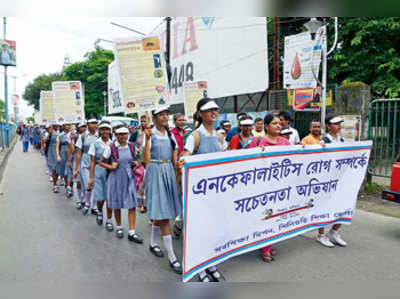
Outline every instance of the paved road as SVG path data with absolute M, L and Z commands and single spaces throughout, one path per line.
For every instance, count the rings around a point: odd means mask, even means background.
M 179 281 L 180 277 L 171 272 L 166 259 L 157 259 L 148 252 L 148 243 L 150 226 L 146 217 L 141 214 L 138 218 L 138 230 L 146 237 L 145 245 L 131 244 L 126 238 L 121 240 L 95 224 L 95 216 L 84 216 L 75 209 L 72 201 L 65 199 L 63 194 L 53 194 L 45 172 L 44 161 L 37 152 L 23 153 L 19 142 L 10 157 L 0 190 L 0 285 L 17 285 L 33 281 L 40 284 L 59 284 L 72 279 L 82 283 L 119 282 Z M 262 263 L 256 252 L 231 259 L 220 266 L 228 281 L 239 282 L 334 280 L 336 281 L 400 279 L 400 219 L 358 211 L 352 226 L 344 228 L 343 235 L 350 245 L 346 248 L 326 249 L 314 241 L 315 231 L 275 245 L 279 253 L 275 262 L 268 264 Z M 180 253 L 180 243 L 176 242 L 177 253 Z

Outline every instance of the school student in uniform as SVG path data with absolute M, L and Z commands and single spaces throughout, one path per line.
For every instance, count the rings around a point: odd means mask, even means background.
M 116 130 L 116 136 L 117 140 L 105 148 L 100 166 L 101 165 L 110 171 L 107 181 L 107 207 L 113 211 L 116 223 L 116 236 L 123 239 L 124 233 L 121 222 L 121 209 L 128 209 L 128 214 L 129 229 L 128 234 L 128 240 L 139 244 L 143 244 L 143 239 L 136 231 L 136 209 L 137 205 L 136 194 L 136 186 L 134 174 L 134 168 L 138 166 L 135 154 L 135 145 L 128 141 L 129 130 L 125 126 Z
M 154 128 L 148 127 L 145 131 L 144 156 L 144 164 L 146 165 L 145 182 L 145 189 L 147 204 L 147 214 L 152 223 L 150 246 L 149 249 L 157 257 L 165 256 L 158 244 L 158 237 L 161 231 L 164 247 L 167 252 L 170 266 L 176 274 L 182 274 L 182 267 L 175 254 L 173 247 L 170 226 L 170 220 L 176 218 L 182 211 L 182 203 L 179 197 L 176 179 L 175 168 L 177 160 L 177 144 L 172 134 L 168 129 L 169 107 L 163 107 L 152 111 Z
M 21 131 L 21 136 L 23 148 L 23 152 L 28 152 L 29 147 L 29 143 L 30 135 L 29 129 L 27 129 L 26 125 L 23 125 L 23 127 Z
M 74 178 L 77 178 L 79 173 L 80 178 L 79 179 L 82 185 L 85 199 L 85 204 L 82 210 L 83 215 L 86 216 L 89 212 L 91 205 L 91 196 L 92 192 L 88 189 L 90 166 L 90 157 L 88 153 L 90 145 L 98 139 L 97 128 L 98 121 L 95 119 L 91 119 L 87 121 L 88 131 L 79 135 L 78 139 L 76 143 L 77 150 L 77 154 L 75 166 Z M 92 206 L 92 214 L 97 214 L 97 208 Z
M 66 192 L 67 197 L 70 197 L 71 187 L 69 186 L 67 169 L 68 161 L 68 151 L 69 135 L 71 127 L 69 123 L 64 123 L 62 126 L 62 132 L 58 136 L 56 146 L 57 161 L 58 163 L 56 169 L 57 175 L 63 179 L 65 184 Z
M 70 135 L 69 152 L 69 159 L 68 166 L 70 173 L 70 177 L 72 184 L 73 188 L 73 181 L 76 180 L 77 190 L 77 194 L 76 207 L 78 210 L 83 208 L 85 201 L 85 195 L 83 191 L 79 173 L 77 177 L 78 178 L 74 178 L 74 174 L 76 169 L 76 160 L 78 148 L 76 147 L 76 143 L 80 135 L 84 134 L 87 128 L 86 121 L 81 121 L 77 126 L 76 131 L 71 131 Z
M 199 119 L 198 128 L 187 138 L 183 155 L 184 156 L 220 152 L 227 149 L 227 143 L 224 138 L 224 135 L 219 135 L 214 129 L 214 125 L 217 120 L 219 111 L 219 107 L 214 100 L 207 98 L 202 98 L 197 104 L 197 112 Z M 199 282 L 220 282 L 226 280 L 216 266 L 213 266 L 199 273 Z M 179 162 L 181 169 L 184 165 L 184 159 Z
M 344 138 L 341 135 L 341 125 L 344 120 L 340 116 L 331 115 L 327 117 L 325 122 L 327 131 L 328 133 L 322 138 L 321 143 L 322 145 L 334 143 L 340 143 L 345 142 Z M 319 229 L 319 233 L 317 237 L 317 241 L 326 247 L 333 247 L 336 245 L 343 247 L 347 246 L 347 244 L 342 238 L 338 231 L 341 227 L 341 224 L 334 224 L 326 235 L 324 227 Z
M 101 122 L 99 126 L 99 132 L 100 138 L 95 142 L 91 144 L 88 153 L 91 159 L 90 169 L 90 173 L 89 188 L 93 193 L 93 201 L 97 203 L 97 207 L 98 211 L 96 221 L 98 225 L 103 225 L 103 205 L 107 198 L 107 170 L 101 166 L 101 159 L 103 156 L 105 149 L 111 145 L 110 134 L 111 136 L 111 126 L 109 122 Z M 112 210 L 107 207 L 107 217 L 106 226 L 107 230 L 113 230 L 112 219 Z
M 52 125 L 48 132 L 49 133 L 46 138 L 45 142 L 46 146 L 46 151 L 47 163 L 49 170 L 50 175 L 52 176 L 53 188 L 53 192 L 55 193 L 59 193 L 59 190 L 57 184 L 58 175 L 56 171 L 57 163 L 57 154 L 56 149 L 58 137 L 58 133 L 56 131 L 56 125 Z

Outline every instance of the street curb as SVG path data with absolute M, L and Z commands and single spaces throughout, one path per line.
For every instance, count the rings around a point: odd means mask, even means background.
M 0 163 L 0 184 L 2 181 L 4 173 L 9 157 L 10 153 L 13 151 L 18 139 L 18 136 L 16 136 L 11 142 L 9 149 L 7 149 L 5 155 L 3 159 Z

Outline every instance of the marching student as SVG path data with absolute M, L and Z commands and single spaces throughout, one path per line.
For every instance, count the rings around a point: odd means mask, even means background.
M 21 131 L 21 137 L 23 148 L 23 152 L 27 152 L 29 148 L 29 144 L 30 134 L 29 130 L 24 123 L 22 130 Z
M 139 244 L 143 244 L 143 239 L 136 231 L 136 208 L 137 204 L 136 197 L 136 185 L 134 175 L 134 168 L 138 166 L 135 154 L 135 145 L 128 141 L 129 130 L 125 126 L 116 130 L 116 136 L 117 140 L 105 148 L 100 165 L 110 171 L 107 181 L 107 207 L 113 211 L 117 226 L 116 227 L 116 236 L 119 238 L 123 238 L 124 234 L 121 222 L 121 209 L 128 209 L 128 219 L 129 225 L 128 240 Z
M 255 147 L 260 143 L 261 137 L 255 137 L 252 135 L 252 131 L 254 123 L 254 122 L 250 116 L 248 116 L 239 121 L 239 133 L 232 137 L 231 141 L 229 145 L 229 149 L 232 150 L 243 149 Z M 255 143 L 253 142 L 256 141 Z
M 264 118 L 264 125 L 265 135 L 258 145 L 264 148 L 270 146 L 276 146 L 291 145 L 290 141 L 284 137 L 280 136 L 282 125 L 281 127 L 281 122 L 280 118 L 271 114 L 267 114 Z M 276 250 L 271 248 L 270 245 L 260 249 L 261 255 L 264 262 L 270 262 L 274 260 L 273 256 L 277 255 L 276 254 Z
M 152 111 L 154 127 L 152 130 L 149 126 L 145 131 L 144 158 L 144 162 L 146 166 L 145 183 L 145 189 L 147 204 L 147 214 L 152 223 L 151 237 L 149 249 L 157 257 L 165 256 L 157 242 L 160 231 L 168 258 L 170 266 L 176 274 L 182 274 L 182 267 L 174 252 L 170 227 L 170 220 L 176 218 L 182 211 L 182 203 L 179 197 L 176 179 L 175 167 L 177 160 L 177 142 L 168 128 L 169 111 L 169 107 L 163 107 Z
M 78 148 L 76 147 L 76 143 L 80 135 L 84 134 L 87 128 L 85 121 L 81 121 L 77 126 L 77 131 L 71 131 L 70 135 L 69 152 L 69 157 L 68 155 L 69 162 L 68 166 L 70 174 L 71 187 L 73 187 L 74 175 L 76 169 L 76 160 Z M 83 208 L 85 201 L 85 195 L 83 189 L 82 191 L 82 186 L 79 173 L 78 176 L 75 180 L 77 184 L 77 194 L 78 196 L 76 202 L 76 207 L 78 210 Z
M 57 184 L 58 175 L 56 171 L 57 163 L 57 154 L 56 149 L 58 137 L 58 133 L 56 131 L 56 125 L 51 125 L 53 126 L 49 127 L 48 133 L 45 140 L 47 163 L 47 165 L 49 169 L 49 173 L 52 177 L 53 187 L 53 192 L 55 193 L 59 193 L 59 190 Z
M 219 107 L 214 100 L 207 98 L 202 98 L 197 104 L 197 111 L 199 123 L 197 129 L 190 134 L 188 137 L 185 144 L 185 150 L 182 156 L 220 152 L 227 150 L 227 143 L 224 138 L 224 135 L 219 135 L 214 129 L 214 125 L 217 120 L 219 111 Z M 224 281 L 225 279 L 216 266 L 213 266 L 199 273 L 199 281 L 204 282 L 212 282 L 210 281 L 219 282 Z M 179 163 L 182 169 L 184 165 L 183 158 Z
M 339 143 L 345 142 L 344 138 L 341 135 L 341 125 L 344 121 L 340 116 L 331 115 L 326 118 L 325 122 L 326 128 L 328 132 L 323 138 L 322 136 L 321 144 L 324 145 L 324 144 Z M 334 224 L 327 234 L 325 234 L 325 229 L 320 227 L 319 233 L 316 240 L 326 247 L 334 247 L 336 243 L 336 245 L 343 247 L 347 246 L 347 243 L 343 240 L 341 236 L 338 232 L 342 224 Z
M 105 149 L 111 145 L 110 137 L 112 128 L 109 122 L 102 121 L 99 126 L 99 132 L 100 138 L 90 145 L 88 153 L 91 159 L 90 172 L 89 189 L 93 191 L 93 202 L 96 202 L 98 211 L 96 221 L 98 225 L 103 225 L 103 205 L 107 198 L 107 170 L 101 166 L 101 159 L 103 156 Z M 107 217 L 106 226 L 107 230 L 112 231 L 113 227 L 111 217 L 112 219 L 112 210 L 107 207 Z
M 85 201 L 85 205 L 82 210 L 83 215 L 86 216 L 88 213 L 91 206 L 91 192 L 88 187 L 89 180 L 90 162 L 90 157 L 88 153 L 90 145 L 95 142 L 98 138 L 97 131 L 97 125 L 98 121 L 95 119 L 91 119 L 87 121 L 88 131 L 79 135 L 78 139 L 76 143 L 77 151 L 76 163 L 75 164 L 74 178 L 77 178 L 79 173 L 80 178 L 79 179 L 82 185 L 84 194 Z M 92 214 L 97 214 L 95 207 L 92 206 Z
M 57 175 L 64 179 L 66 191 L 66 195 L 69 199 L 71 192 L 71 187 L 69 186 L 67 169 L 68 159 L 68 152 L 69 136 L 71 125 L 65 122 L 62 126 L 62 131 L 58 136 L 56 146 L 57 161 L 58 163 L 56 169 Z

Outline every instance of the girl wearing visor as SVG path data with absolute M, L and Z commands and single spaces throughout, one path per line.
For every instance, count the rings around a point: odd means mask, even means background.
M 105 149 L 111 145 L 110 137 L 112 128 L 109 122 L 104 121 L 99 124 L 99 130 L 100 138 L 95 142 L 91 144 L 88 153 L 91 159 L 90 168 L 90 177 L 88 185 L 90 190 L 93 190 L 93 202 L 97 204 L 98 213 L 97 214 L 96 221 L 98 225 L 103 225 L 103 208 L 104 202 L 107 198 L 107 170 L 101 166 L 101 159 L 104 153 Z M 107 230 L 112 231 L 113 227 L 111 218 L 112 216 L 112 210 L 107 207 L 107 219 L 106 226 Z
M 147 214 L 152 223 L 151 237 L 149 250 L 157 257 L 165 256 L 157 242 L 157 238 L 161 229 L 161 234 L 168 257 L 171 268 L 178 274 L 182 274 L 182 267 L 174 252 L 170 227 L 170 219 L 175 219 L 182 211 L 182 203 L 180 199 L 178 191 L 174 166 L 177 160 L 177 142 L 168 128 L 169 110 L 167 106 L 153 111 L 153 116 L 154 130 L 148 127 L 145 131 L 144 158 L 144 162 L 146 166 L 145 181 L 145 191 L 147 203 Z
M 65 123 L 61 126 L 62 130 L 58 137 L 56 145 L 57 162 L 58 162 L 56 169 L 57 175 L 63 179 L 64 179 L 64 185 L 66 189 L 66 196 L 70 199 L 72 190 L 69 185 L 68 180 L 67 166 L 68 162 L 68 152 L 69 134 L 71 127 L 70 123 Z
M 107 207 L 114 211 L 114 216 L 117 224 L 116 231 L 117 238 L 123 238 L 124 234 L 121 222 L 121 209 L 128 209 L 128 219 L 129 225 L 128 240 L 139 244 L 143 243 L 142 237 L 135 232 L 136 220 L 136 209 L 137 205 L 136 192 L 136 186 L 134 174 L 134 170 L 138 165 L 135 153 L 135 144 L 128 142 L 129 130 L 125 127 L 121 127 L 115 131 L 117 140 L 105 148 L 100 165 L 110 171 L 107 182 Z
M 250 116 L 246 116 L 246 117 L 239 121 L 239 134 L 233 136 L 229 145 L 229 148 L 232 150 L 252 148 L 257 147 L 261 140 L 261 137 L 254 137 L 252 134 L 254 122 Z
M 46 147 L 45 151 L 47 159 L 47 163 L 49 170 L 49 174 L 51 175 L 53 184 L 53 192 L 55 193 L 59 193 L 59 188 L 58 190 L 57 182 L 58 176 L 56 172 L 57 160 L 57 154 L 56 149 L 58 137 L 58 133 L 56 131 L 56 125 L 52 125 L 49 129 L 45 141 L 45 147 Z
M 203 98 L 197 103 L 198 125 L 197 129 L 191 133 L 191 135 L 187 138 L 184 151 L 183 156 L 212 153 L 224 151 L 227 149 L 227 144 L 223 135 L 217 133 L 214 129 L 214 125 L 218 119 L 219 107 L 214 100 L 207 98 Z M 220 282 L 225 280 L 223 276 L 219 271 L 216 266 L 213 266 L 199 273 L 199 281 L 204 282 Z M 185 161 L 182 159 L 179 163 L 181 168 L 183 168 Z
M 76 143 L 77 150 L 77 154 L 75 166 L 74 178 L 77 178 L 79 173 L 80 178 L 79 179 L 82 185 L 84 194 L 85 201 L 85 205 L 82 212 L 85 217 L 88 213 L 91 205 L 91 192 L 88 185 L 89 181 L 90 163 L 90 157 L 88 153 L 91 144 L 95 142 L 98 138 L 97 129 L 97 125 L 98 121 L 95 119 L 91 119 L 87 121 L 88 127 L 88 132 L 80 134 Z M 92 206 L 92 214 L 96 214 L 97 209 Z

